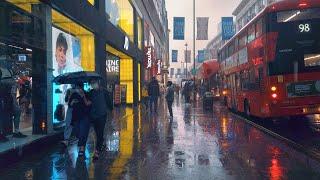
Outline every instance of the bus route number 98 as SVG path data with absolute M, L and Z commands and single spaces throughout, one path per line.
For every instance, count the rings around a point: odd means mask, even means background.
M 298 29 L 299 27 L 299 32 L 302 33 L 306 33 L 311 32 L 311 25 L 307 23 L 303 24 L 299 24 Z

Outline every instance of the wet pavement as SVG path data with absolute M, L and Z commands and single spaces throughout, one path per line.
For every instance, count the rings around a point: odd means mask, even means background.
M 109 132 L 106 141 L 108 151 L 97 161 L 93 162 L 91 157 L 94 148 L 94 133 L 91 131 L 87 148 L 86 159 L 77 158 L 77 148 L 75 144 L 64 151 L 57 145 L 44 152 L 39 152 L 6 169 L 0 171 L 0 179 L 133 179 L 236 179 L 320 179 L 320 167 L 319 162 L 292 148 L 285 143 L 255 128 L 233 115 L 221 105 L 215 103 L 213 111 L 204 111 L 200 105 L 195 108 L 176 100 L 173 107 L 174 115 L 172 122 L 168 119 L 165 105 L 161 105 L 157 114 L 147 112 L 143 107 L 135 108 L 116 109 L 116 114 L 126 113 L 124 117 L 113 121 L 113 132 Z

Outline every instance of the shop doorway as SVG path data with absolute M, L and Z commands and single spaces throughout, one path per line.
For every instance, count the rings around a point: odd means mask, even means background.
M 116 97 L 115 96 L 115 100 L 121 99 L 120 100 L 120 104 L 133 104 L 134 89 L 133 72 L 134 71 L 133 64 L 133 59 L 129 56 L 122 52 L 108 45 L 106 46 L 107 54 L 111 54 L 119 58 L 120 62 L 119 65 L 120 70 L 119 73 L 119 83 L 115 85 L 115 90 L 114 94 L 116 95 L 120 95 L 120 98 Z M 141 82 L 140 81 L 140 75 L 138 78 L 138 82 L 135 83 Z M 107 84 L 110 83 L 107 80 Z M 121 92 L 116 92 L 119 91 Z
M 1 94 L 4 99 L 3 100 L 4 104 L 6 104 L 5 110 L 2 114 L 1 122 L 2 120 L 3 129 L 5 134 L 10 134 L 14 132 L 20 131 L 22 129 L 32 129 L 32 116 L 33 108 L 32 91 L 32 87 L 33 81 L 32 80 L 34 55 L 33 57 L 33 49 L 29 47 L 24 47 L 16 44 L 10 43 L 4 41 L 0 41 L 0 61 L 1 87 Z

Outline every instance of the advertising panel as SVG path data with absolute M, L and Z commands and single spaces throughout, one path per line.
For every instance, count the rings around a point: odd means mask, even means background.
M 82 71 L 83 69 L 81 65 L 81 45 L 80 40 L 76 37 L 57 28 L 53 27 L 52 30 L 52 37 L 53 65 L 52 70 L 53 68 L 53 76 L 55 77 L 59 75 L 64 73 Z M 70 85 L 59 85 L 53 84 L 53 101 L 54 123 L 56 123 L 64 120 L 67 107 L 67 103 L 65 101 L 65 96 L 67 91 L 70 87 Z
M 185 22 L 185 17 L 174 17 L 174 25 L 173 29 L 174 29 L 173 39 L 176 40 L 184 40 Z
M 151 70 L 153 66 L 155 61 L 155 57 L 154 48 L 151 46 L 147 46 L 149 47 L 145 47 L 145 57 L 144 64 L 145 68 L 150 70 L 150 68 Z
M 234 28 L 233 21 L 233 17 L 222 17 L 222 40 L 228 40 L 232 37 L 233 37 L 235 33 Z

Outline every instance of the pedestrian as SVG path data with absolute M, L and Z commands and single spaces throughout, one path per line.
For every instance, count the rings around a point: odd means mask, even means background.
M 27 136 L 21 133 L 20 130 L 20 123 L 21 113 L 21 109 L 18 103 L 17 96 L 17 84 L 13 85 L 12 90 L 11 88 L 12 104 L 13 108 L 12 109 L 13 111 L 11 113 L 12 117 L 11 115 L 13 121 L 14 127 L 13 137 L 18 138 L 23 138 L 27 137 Z
M 154 76 L 153 78 L 152 76 L 152 79 L 150 83 L 149 82 L 148 92 L 150 100 L 150 112 L 155 111 L 153 112 L 157 112 L 158 100 L 158 99 L 160 95 L 160 91 L 159 87 L 160 89 L 159 83 Z
M 72 118 L 71 122 L 74 127 L 76 127 L 76 133 L 79 140 L 78 143 L 79 151 L 78 156 L 81 157 L 85 155 L 85 148 L 90 128 L 90 123 L 88 114 L 91 103 L 88 99 L 83 87 L 83 83 L 76 83 L 76 89 L 70 96 L 68 105 L 72 108 Z
M 71 106 L 68 106 L 66 114 L 65 122 L 64 135 L 64 141 L 63 139 L 62 144 L 66 147 L 68 146 L 70 142 L 70 138 L 72 133 L 73 127 L 71 123 L 72 119 L 72 115 L 73 109 Z M 75 93 L 77 92 L 77 88 L 76 84 L 72 84 L 71 86 L 72 87 L 68 89 L 65 96 L 65 101 L 68 105 L 70 104 L 70 100 L 71 94 Z M 80 88 L 79 86 L 78 88 Z
M 167 103 L 170 116 L 171 120 L 173 117 L 172 107 L 174 99 L 174 95 L 175 91 L 173 85 L 171 81 L 168 81 L 167 84 L 167 89 L 165 98 L 166 98 Z
M 182 94 L 184 95 L 185 101 L 186 104 L 190 103 L 190 98 L 191 94 L 190 96 L 191 91 L 191 87 L 189 82 L 186 82 L 183 88 L 183 90 Z
M 149 98 L 147 85 L 144 85 L 142 89 L 142 102 L 146 110 L 148 107 Z
M 98 159 L 103 149 L 104 141 L 104 134 L 107 117 L 108 111 L 111 112 L 113 108 L 112 97 L 111 99 L 110 95 L 105 88 L 100 87 L 99 81 L 94 80 L 90 82 L 92 89 L 89 93 L 89 98 L 91 102 L 90 115 L 90 119 L 93 124 L 96 135 L 96 143 L 95 150 L 93 158 Z M 108 125 L 111 125 L 111 122 L 108 122 Z
M 8 112 L 8 107 L 9 109 L 8 103 L 9 105 L 10 98 L 9 94 L 10 94 L 8 89 L 9 89 L 7 84 L 2 82 L 2 72 L 0 67 L 0 142 L 4 142 L 3 143 L 8 141 L 10 140 L 6 137 L 5 128 L 5 122 L 8 118 L 9 120 L 10 115 Z

